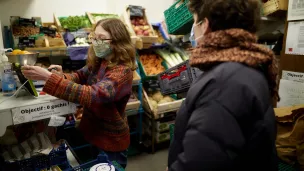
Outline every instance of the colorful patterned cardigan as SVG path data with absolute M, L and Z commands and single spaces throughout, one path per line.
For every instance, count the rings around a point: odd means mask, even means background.
M 127 67 L 123 65 L 118 65 L 112 68 L 107 68 L 107 61 L 103 61 L 97 74 L 93 74 L 88 70 L 87 66 L 73 74 L 64 74 L 65 78 L 56 74 L 52 74 L 45 84 L 43 91 L 49 94 L 68 101 L 80 104 L 84 106 L 84 113 L 80 124 L 80 128 L 84 135 L 87 141 L 105 151 L 117 152 L 126 150 L 130 143 L 130 137 L 129 130 L 125 108 L 132 91 L 133 72 Z

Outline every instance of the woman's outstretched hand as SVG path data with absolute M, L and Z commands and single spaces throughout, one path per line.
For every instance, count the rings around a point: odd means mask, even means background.
M 45 69 L 38 66 L 23 66 L 21 69 L 23 74 L 27 79 L 39 81 L 41 80 L 43 81 L 47 81 L 50 77 L 52 74 L 52 73 Z
M 58 65 L 52 65 L 47 69 L 52 72 L 53 72 L 53 71 L 59 74 L 63 74 L 62 66 Z

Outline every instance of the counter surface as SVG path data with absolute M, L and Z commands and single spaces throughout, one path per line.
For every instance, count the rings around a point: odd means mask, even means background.
M 76 105 L 72 103 L 69 103 L 65 101 L 49 95 L 41 95 L 38 97 L 29 96 L 19 97 L 6 97 L 0 94 L 0 102 L 2 102 L 0 105 L 0 137 L 5 133 L 7 126 L 20 124 L 49 118 L 53 115 L 65 115 L 73 113 L 76 111 Z

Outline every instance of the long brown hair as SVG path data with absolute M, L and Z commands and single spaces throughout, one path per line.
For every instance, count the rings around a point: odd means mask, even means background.
M 125 25 L 121 20 L 113 18 L 107 18 L 109 19 L 105 19 L 98 21 L 94 28 L 94 32 L 97 26 L 100 26 L 111 35 L 111 45 L 113 57 L 110 59 L 110 63 L 108 65 L 110 68 L 115 66 L 119 64 L 127 65 L 130 69 L 135 70 L 137 66 L 136 65 L 135 61 L 136 51 L 134 46 L 131 41 L 130 35 Z M 87 63 L 90 69 L 91 67 L 93 71 L 94 71 L 98 70 L 103 59 L 96 57 L 92 45 L 89 49 L 88 54 Z

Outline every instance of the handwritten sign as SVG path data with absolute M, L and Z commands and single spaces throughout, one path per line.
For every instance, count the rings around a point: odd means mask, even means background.
M 285 71 L 283 69 L 282 74 L 282 79 L 287 80 L 294 81 L 302 83 L 304 83 L 304 73 L 297 72 Z
M 35 47 L 35 38 L 31 37 L 19 37 L 19 41 L 18 46 L 20 47 L 24 46 L 25 47 Z
M 56 29 L 47 27 L 40 27 L 40 33 L 42 33 L 52 37 L 55 37 L 56 35 Z
M 279 95 L 281 99 L 278 103 L 278 107 L 281 107 L 290 106 L 304 104 L 304 84 L 298 82 L 286 80 L 281 79 L 280 81 L 279 90 Z
M 32 18 L 32 19 L 23 18 L 19 18 L 19 25 L 22 26 L 32 26 L 32 27 L 36 26 L 36 20 Z
M 59 115 L 64 115 L 74 113 L 76 110 L 76 105 L 72 103 L 62 100 L 57 100 L 52 102 L 34 105 L 17 108 L 12 109 L 13 121 L 14 124 L 18 124 L 30 122 L 44 119 L 49 118 L 52 116 Z
M 141 6 L 137 6 L 129 5 L 130 15 L 132 17 L 143 17 L 144 15 L 143 8 Z

